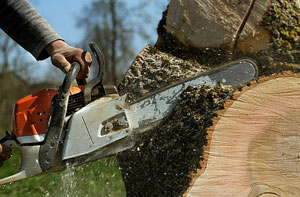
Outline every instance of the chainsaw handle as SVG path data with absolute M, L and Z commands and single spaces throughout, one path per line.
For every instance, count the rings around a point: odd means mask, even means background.
M 80 69 L 79 63 L 73 61 L 70 71 L 66 75 L 62 85 L 59 90 L 57 97 L 54 104 L 53 112 L 49 127 L 47 131 L 45 139 L 45 143 L 40 146 L 39 157 L 38 156 L 40 166 L 43 172 L 51 169 L 54 165 L 55 161 L 62 158 L 58 158 L 57 154 L 59 147 L 59 143 L 60 143 L 64 125 L 64 123 L 67 111 L 69 97 L 71 88 L 73 83 L 76 79 L 76 77 Z
M 101 83 L 102 83 L 105 71 L 105 64 L 104 57 L 101 51 L 97 45 L 93 42 L 91 42 L 90 41 L 89 46 L 98 64 L 98 72 L 96 76 L 91 82 L 87 83 L 86 79 L 76 79 L 78 85 L 86 85 L 85 88 L 86 89 L 89 91 L 91 91 L 92 88 L 100 82 Z M 90 101 L 87 97 L 88 102 L 87 100 L 86 104 L 87 103 Z M 89 94 L 88 92 L 87 94 Z
M 77 62 L 73 62 L 71 65 L 71 67 L 69 71 L 66 75 L 62 85 L 61 88 L 64 93 L 70 91 L 71 88 L 74 81 L 75 81 L 76 77 L 80 70 L 80 64 Z
M 76 79 L 76 81 L 79 87 L 81 85 L 86 85 L 87 83 L 86 79 Z
M 103 84 L 102 84 L 105 71 L 105 64 L 104 57 L 101 51 L 97 45 L 93 42 L 90 42 L 89 45 L 90 48 L 95 57 L 98 64 L 98 72 L 95 78 L 85 85 L 84 92 L 84 98 L 85 104 L 87 104 L 91 102 L 92 98 L 92 91 L 93 91 L 95 87 L 100 87 L 104 92 Z
M 0 185 L 4 184 L 9 183 L 27 178 L 38 175 L 42 173 L 42 169 L 40 167 L 38 160 L 37 161 L 40 146 L 39 145 L 33 146 L 21 146 L 17 144 L 15 140 L 7 140 L 7 141 L 3 143 L 7 146 L 13 147 L 18 149 L 21 153 L 21 166 L 19 170 L 16 174 L 0 179 Z

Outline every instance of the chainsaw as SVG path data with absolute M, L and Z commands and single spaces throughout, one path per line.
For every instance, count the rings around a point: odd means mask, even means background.
M 16 102 L 14 107 L 11 134 L 7 133 L 5 137 L 1 139 L 0 143 L 10 147 L 19 149 L 21 153 L 21 167 L 17 173 L 0 180 L 0 184 L 4 184 L 27 178 L 48 172 L 64 170 L 69 166 L 76 166 L 116 154 L 134 146 L 137 136 L 158 125 L 172 110 L 179 98 L 181 93 L 189 86 L 209 85 L 214 87 L 219 83 L 235 87 L 243 84 L 247 84 L 257 76 L 257 66 L 252 60 L 242 59 L 201 74 L 192 78 L 186 79 L 154 91 L 132 103 L 126 103 L 126 95 L 119 96 L 116 86 L 103 85 L 104 67 L 104 59 L 102 53 L 94 43 L 90 43 L 90 47 L 99 65 L 97 76 L 89 82 L 84 79 L 75 79 L 80 69 L 80 64 L 73 62 L 70 70 L 66 75 L 64 80 L 59 90 L 45 89 L 30 95 Z M 78 86 L 71 87 L 77 81 Z

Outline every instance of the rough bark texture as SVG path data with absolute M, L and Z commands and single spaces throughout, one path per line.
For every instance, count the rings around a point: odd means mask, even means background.
M 234 56 L 232 56 L 232 43 L 219 47 L 211 47 L 199 48 L 186 45 L 176 38 L 174 34 L 167 32 L 166 28 L 166 24 L 168 9 L 163 13 L 163 17 L 158 26 L 158 40 L 155 47 L 161 51 L 169 53 L 185 60 L 193 60 L 201 64 L 209 67 L 223 63 L 228 61 L 245 57 L 249 57 L 255 60 L 258 64 L 260 75 L 268 75 L 285 70 L 299 70 L 300 60 L 300 49 L 299 45 L 300 35 L 300 29 L 299 20 L 300 16 L 299 7 L 299 0 L 270 0 L 268 9 L 262 18 L 256 29 L 244 40 L 240 39 L 237 46 L 238 48 Z

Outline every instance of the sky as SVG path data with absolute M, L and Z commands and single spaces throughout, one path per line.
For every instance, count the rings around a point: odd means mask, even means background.
M 49 1 L 35 0 L 28 0 L 33 6 L 48 22 L 54 29 L 57 32 L 64 38 L 66 42 L 72 45 L 75 45 L 81 41 L 84 35 L 84 30 L 77 27 L 77 20 L 84 11 L 85 6 L 87 6 L 94 0 L 53 0 Z M 136 38 L 132 44 L 134 47 L 137 55 L 149 42 L 155 43 L 157 37 L 156 28 L 159 21 L 161 19 L 162 13 L 165 10 L 169 0 L 156 0 L 151 3 L 147 6 L 147 10 L 150 15 L 151 19 L 151 24 L 145 24 L 145 29 L 152 35 L 150 41 L 146 41 L 139 38 Z M 47 68 L 51 63 L 49 59 L 45 61 L 41 61 L 37 63 L 38 67 L 37 71 L 38 75 L 47 74 Z M 129 7 L 137 4 L 140 0 L 120 0 L 125 2 Z M 28 57 L 31 58 L 33 61 L 33 57 Z M 159 5 L 156 3 L 159 2 Z
M 48 1 L 28 0 L 33 6 L 47 21 L 67 42 L 75 43 L 81 41 L 80 39 L 83 35 L 83 31 L 76 27 L 77 16 L 78 18 L 84 7 L 88 5 L 91 0 L 54 0 Z

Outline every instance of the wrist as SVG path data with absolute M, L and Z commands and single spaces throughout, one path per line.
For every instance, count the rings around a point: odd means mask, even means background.
M 56 40 L 52 42 L 45 47 L 46 52 L 50 55 L 55 51 L 59 49 L 64 48 L 67 46 L 68 46 L 68 44 L 62 40 Z

